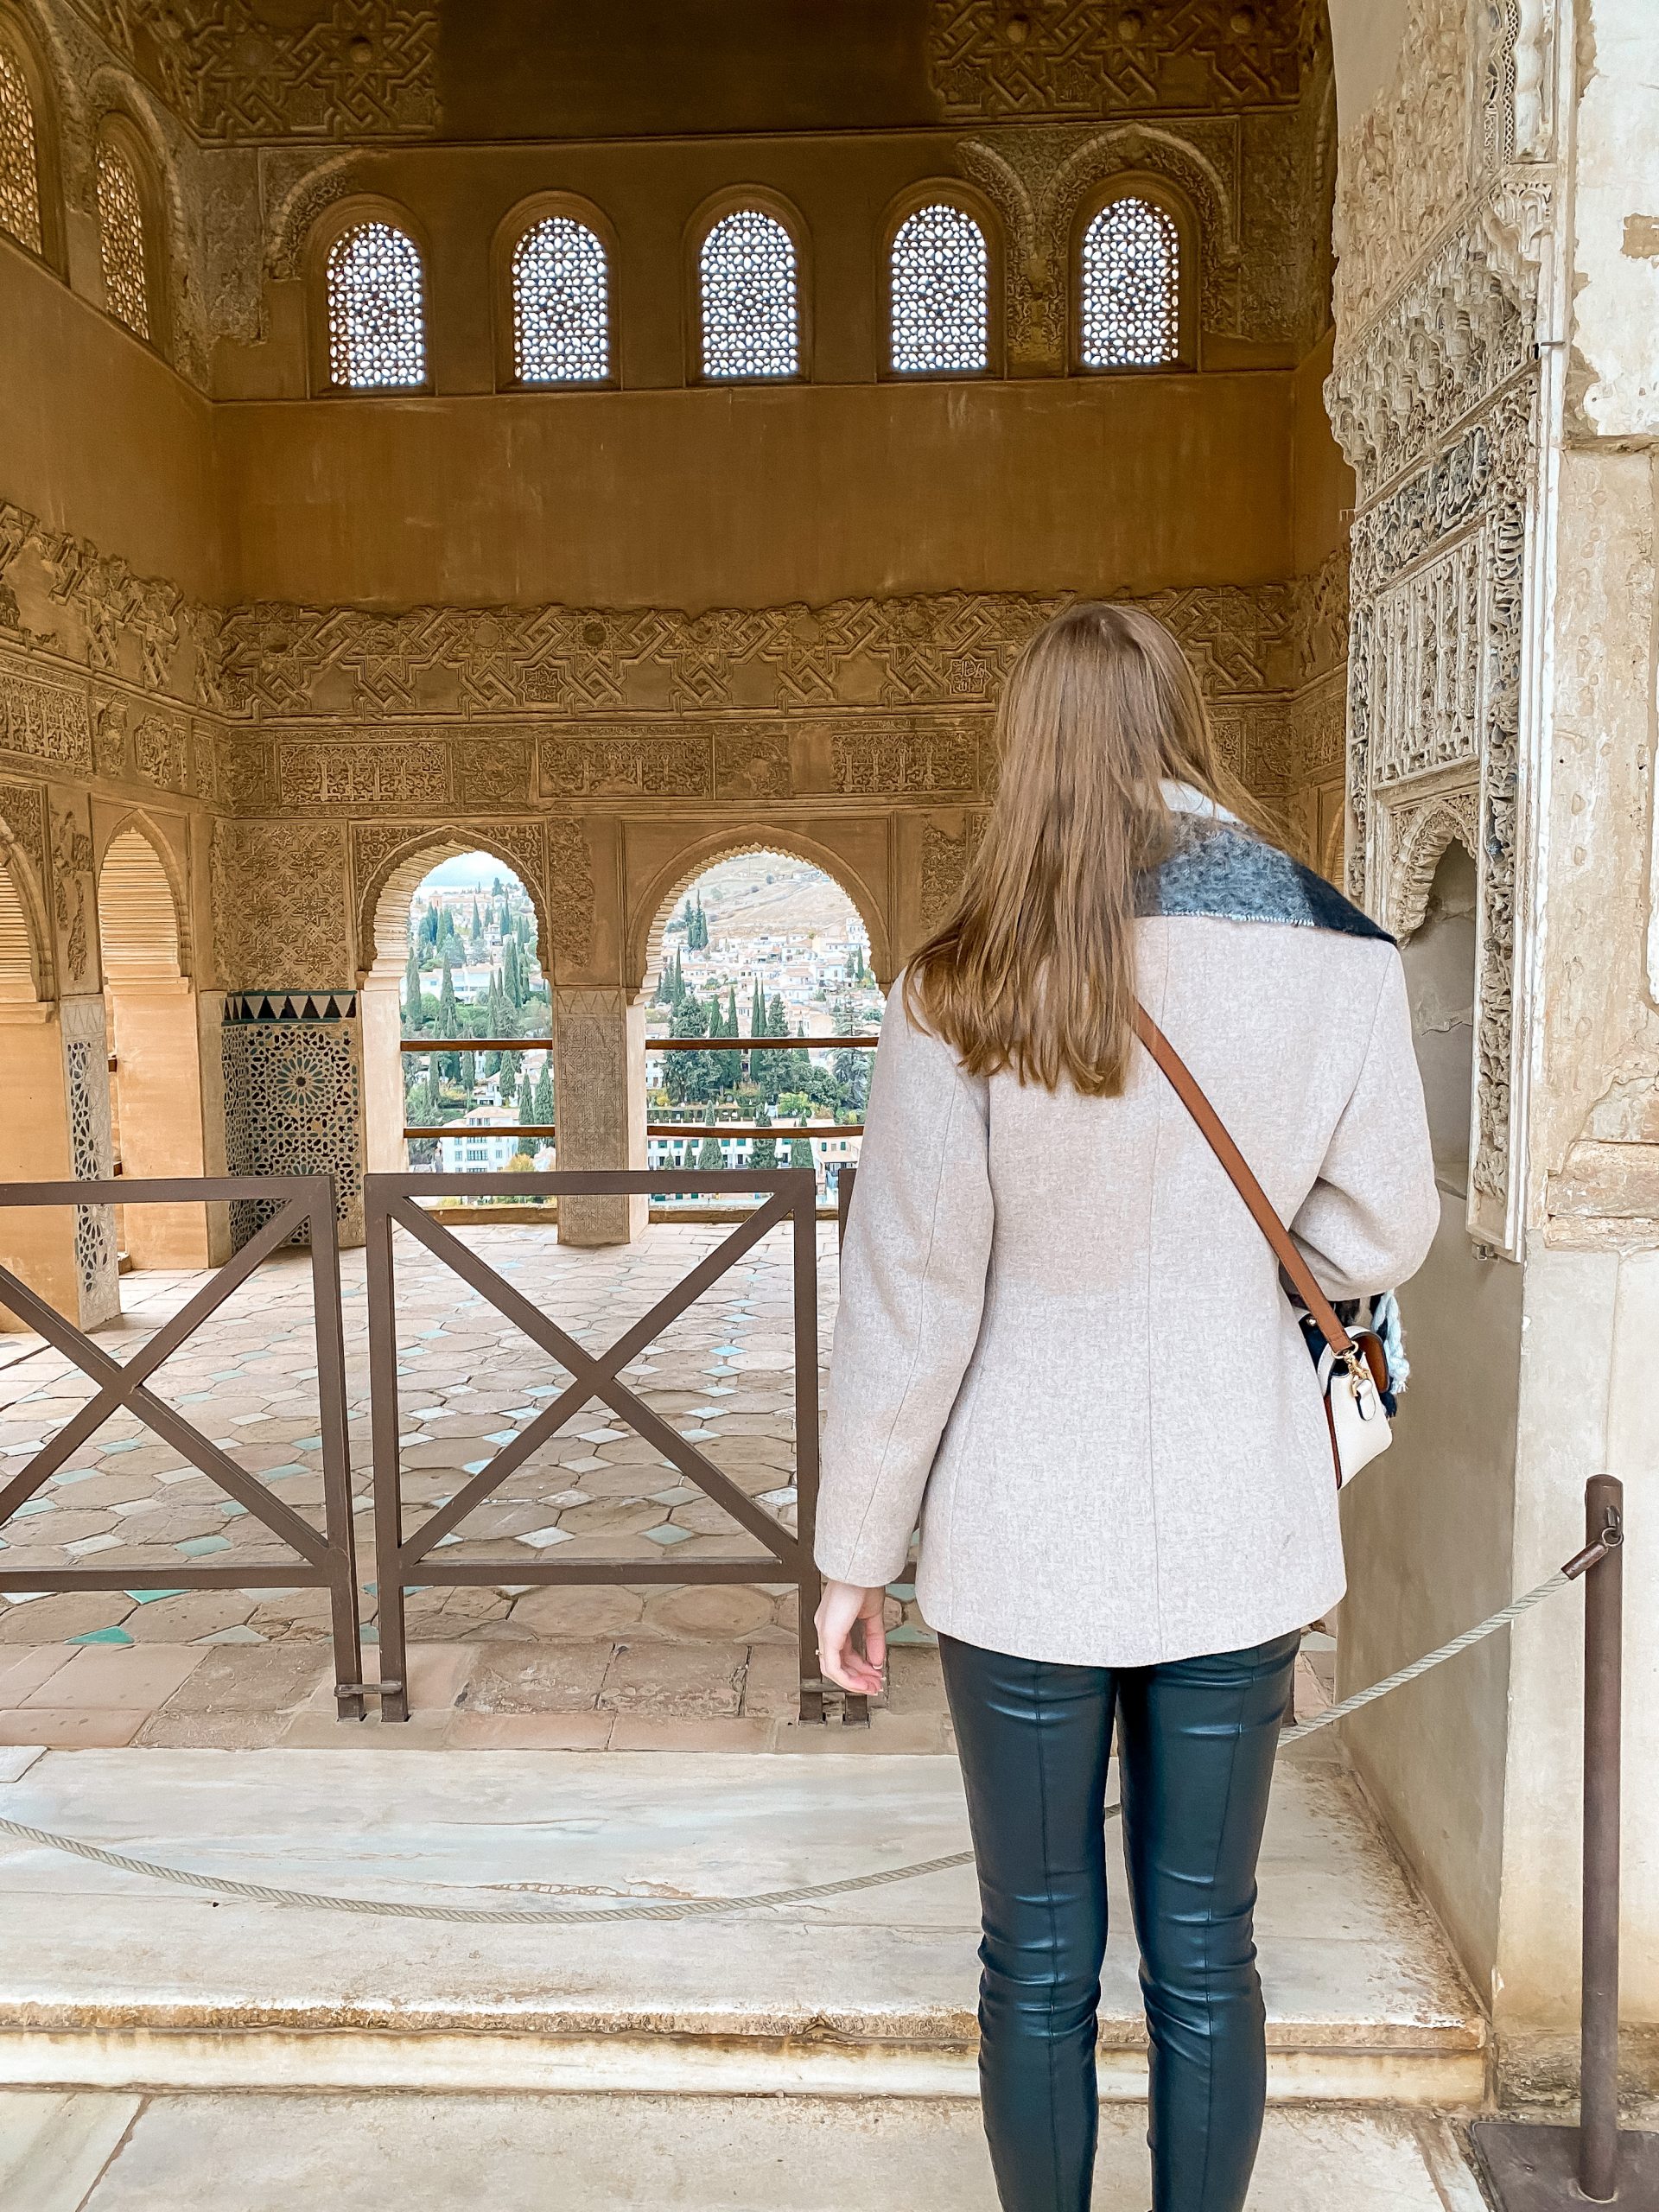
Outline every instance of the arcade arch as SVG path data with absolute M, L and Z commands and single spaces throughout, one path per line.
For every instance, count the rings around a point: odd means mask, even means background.
M 823 1192 L 834 1192 L 841 1166 L 856 1163 L 858 1127 L 868 1093 L 870 1052 L 858 1046 L 811 1051 L 811 1040 L 877 1033 L 884 999 L 871 963 L 869 927 L 853 897 L 828 869 L 787 850 L 757 843 L 685 870 L 655 913 L 646 944 L 645 1071 L 648 1160 L 652 1168 L 812 1165 Z M 753 1052 L 734 1048 L 740 1037 L 775 1040 Z M 709 1037 L 711 1049 L 699 1052 L 688 1040 Z
M 396 857 L 368 890 L 364 901 L 364 939 L 374 956 L 362 982 L 361 1002 L 366 1164 L 370 1172 L 402 1172 L 410 1164 L 404 1133 L 410 1092 L 420 1077 L 406 1073 L 402 1044 L 405 1036 L 436 1032 L 427 1020 L 410 1027 L 411 969 L 433 977 L 432 997 L 443 1006 L 469 1004 L 470 976 L 454 993 L 455 959 L 425 959 L 414 918 L 415 902 L 425 888 L 458 863 L 476 862 L 481 885 L 501 884 L 503 900 L 514 915 L 529 917 L 528 941 L 517 927 L 512 931 L 514 970 L 522 957 L 542 1008 L 539 1017 L 515 1008 L 518 1034 L 551 1036 L 546 906 L 539 885 L 528 884 L 504 850 L 480 837 L 439 832 Z M 505 938 L 492 919 L 480 947 L 491 969 L 505 963 Z M 471 950 L 471 931 L 451 923 L 451 932 Z M 446 1001 L 441 981 L 447 969 L 450 977 L 450 999 Z M 432 900 L 429 911 L 441 912 L 448 901 Z M 487 982 L 482 990 L 486 1007 L 493 996 Z

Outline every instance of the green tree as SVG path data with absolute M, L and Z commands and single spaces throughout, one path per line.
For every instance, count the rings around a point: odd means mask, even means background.
M 406 1035 L 418 1033 L 423 1017 L 423 990 L 420 964 L 416 947 L 411 943 L 405 974 L 404 997 L 404 1031 Z
M 436 1018 L 438 1034 L 447 1039 L 457 1036 L 460 1024 L 449 957 L 446 949 L 443 957 Z M 449 1053 L 442 1056 L 442 1072 L 452 1079 L 459 1078 L 458 1054 Z
M 703 1172 L 715 1172 L 722 1168 L 723 1163 L 719 1139 L 712 1136 L 705 1136 L 701 1142 L 696 1160 L 697 1170 Z
M 729 989 L 725 1030 L 726 1036 L 735 1039 L 741 1034 L 735 995 L 734 983 Z
M 472 945 L 481 948 L 484 941 L 484 932 L 478 899 L 475 893 L 472 900 L 468 936 Z
M 778 1165 L 776 1139 L 769 1136 L 756 1136 L 752 1147 L 751 1163 L 755 1168 L 768 1171 L 775 1169 Z M 772 1118 L 763 1101 L 756 1109 L 754 1120 L 758 1128 L 767 1129 L 772 1127 Z
M 675 1052 L 664 1055 L 664 1087 L 671 1103 L 677 1105 L 696 1103 L 702 1096 L 702 1062 L 712 1056 L 688 1052 Z M 674 1009 L 670 1032 L 675 1038 L 702 1038 L 708 1033 L 705 1011 L 694 992 L 686 992 Z
M 840 1103 L 855 1115 L 861 1112 L 868 1098 L 870 1053 L 854 1048 L 846 1048 L 833 1055 L 831 1065 L 841 1096 Z
M 532 1103 L 532 1120 L 537 1125 L 550 1126 L 555 1121 L 554 1095 L 550 1054 L 544 1058 L 535 1082 Z
M 521 1125 L 532 1123 L 535 1120 L 533 1085 L 527 1068 L 521 1068 L 516 1099 L 516 1110 L 518 1121 Z
M 789 1166 L 792 1168 L 813 1169 L 814 1165 L 811 1144 L 808 1139 L 797 1137 L 791 1141 Z

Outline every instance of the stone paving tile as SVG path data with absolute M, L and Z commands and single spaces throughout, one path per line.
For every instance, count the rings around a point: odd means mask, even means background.
M 161 1645 L 127 1649 L 87 1646 L 76 1652 L 63 1669 L 20 1701 L 24 1705 L 46 1704 L 62 1708 L 154 1708 L 171 1695 L 205 1655 L 199 1648 Z
M 628 1642 L 616 1644 L 599 1692 L 599 1707 L 661 1719 L 731 1718 L 739 1715 L 747 1656 L 745 1647 L 717 1644 L 682 1645 Z
M 474 1714 L 493 1714 L 594 1712 L 614 1655 L 614 1647 L 608 1640 L 548 1645 L 481 1648 L 467 1686 L 467 1706 Z

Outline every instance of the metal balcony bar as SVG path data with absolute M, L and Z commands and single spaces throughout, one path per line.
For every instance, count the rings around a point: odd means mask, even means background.
M 647 1038 L 645 1049 L 648 1052 L 739 1051 L 875 1049 L 880 1039 L 873 1034 L 823 1037 Z M 432 1039 L 402 1039 L 399 1052 L 417 1054 L 436 1052 L 526 1052 L 551 1050 L 552 1039 L 545 1037 L 527 1039 L 467 1038 Z

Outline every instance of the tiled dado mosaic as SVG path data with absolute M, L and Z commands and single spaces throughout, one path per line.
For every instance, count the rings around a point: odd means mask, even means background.
M 244 993 L 227 998 L 222 1038 L 227 1168 L 234 1175 L 329 1174 L 335 1184 L 337 1219 L 343 1242 L 361 1242 L 363 1160 L 361 1059 L 356 994 L 348 992 Z M 239 1249 L 275 1211 L 276 1201 L 238 1201 L 232 1206 L 232 1242 Z

